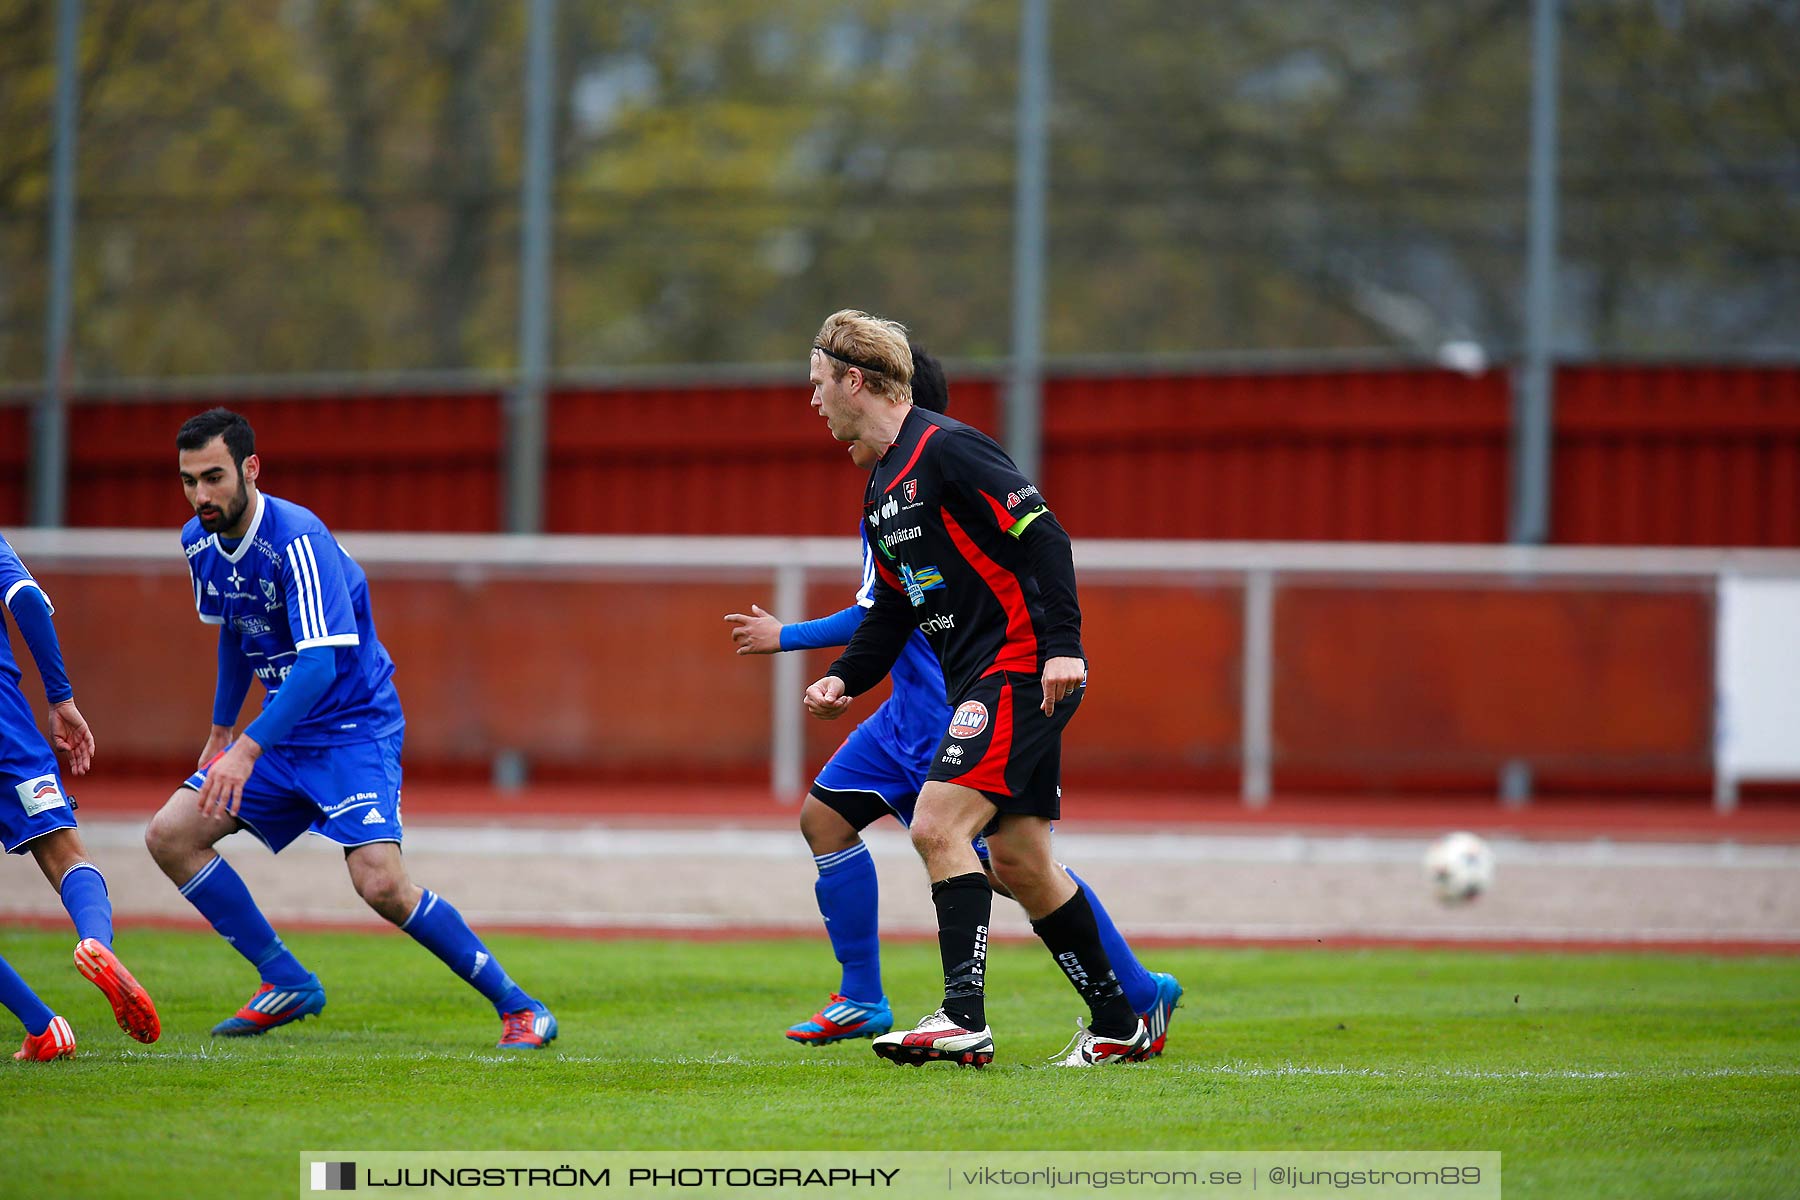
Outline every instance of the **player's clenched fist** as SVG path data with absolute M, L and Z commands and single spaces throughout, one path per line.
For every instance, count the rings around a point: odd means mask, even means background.
M 815 717 L 827 720 L 835 719 L 843 714 L 851 704 L 851 697 L 845 695 L 844 681 L 838 677 L 828 675 L 810 685 L 805 693 L 805 703 L 809 713 Z

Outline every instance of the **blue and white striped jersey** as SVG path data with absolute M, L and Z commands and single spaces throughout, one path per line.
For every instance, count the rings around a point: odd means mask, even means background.
M 192 518 L 182 529 L 182 541 L 192 578 L 196 609 L 202 623 L 227 626 L 267 691 L 264 704 L 277 693 L 298 652 L 313 647 L 333 647 L 337 670 L 330 687 L 281 744 L 319 746 L 386 736 L 403 728 L 404 717 L 392 679 L 394 663 L 376 636 L 365 574 L 311 510 L 262 493 L 245 538 L 229 549 Z

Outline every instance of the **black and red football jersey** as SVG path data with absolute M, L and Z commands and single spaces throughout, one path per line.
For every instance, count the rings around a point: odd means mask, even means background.
M 879 577 L 873 607 L 830 673 L 844 679 L 848 695 L 866 692 L 886 674 L 913 626 L 925 632 L 943 665 L 948 700 L 952 701 L 976 679 L 1000 671 L 1037 674 L 1050 657 L 1081 657 L 1080 616 L 1068 539 L 1035 485 L 1023 477 L 1002 448 L 984 433 L 955 419 L 913 407 L 895 442 L 871 472 L 863 507 Z

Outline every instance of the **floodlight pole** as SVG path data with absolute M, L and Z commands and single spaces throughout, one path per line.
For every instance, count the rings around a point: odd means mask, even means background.
M 529 16 L 526 73 L 526 151 L 521 194 L 521 256 L 517 378 L 506 404 L 505 529 L 516 534 L 542 531 L 547 451 L 546 395 L 551 331 L 551 263 L 555 70 L 554 37 L 557 20 L 557 0 L 532 0 Z
M 1523 360 L 1515 382 L 1510 541 L 1523 544 L 1542 544 L 1549 539 L 1553 442 L 1554 382 L 1553 342 L 1556 326 L 1558 184 L 1559 0 L 1534 0 L 1529 205 Z
M 31 464 L 31 523 L 44 527 L 62 526 L 66 513 L 67 449 L 67 407 L 66 384 L 72 316 L 72 285 L 78 119 L 80 0 L 59 0 L 56 51 L 57 74 L 53 118 L 52 192 L 50 214 L 50 267 L 43 394 L 34 413 Z
M 1042 431 L 1042 359 L 1047 197 L 1047 121 L 1050 98 L 1049 26 L 1048 0 L 1022 0 L 1021 11 L 1014 226 L 1014 261 L 1012 311 L 1012 353 L 1005 397 L 1005 432 L 1008 451 L 1024 477 L 1037 481 L 1040 467 Z

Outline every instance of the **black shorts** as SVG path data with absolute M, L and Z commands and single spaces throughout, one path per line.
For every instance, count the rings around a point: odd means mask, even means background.
M 1007 672 L 981 677 L 957 699 L 951 722 L 931 765 L 928 780 L 952 783 L 981 791 L 1004 814 L 1032 815 L 1054 820 L 1060 817 L 1060 763 L 1061 735 L 1085 693 L 1085 683 L 1066 699 L 1057 702 L 1051 717 L 1042 713 L 1043 685 L 1038 674 Z

